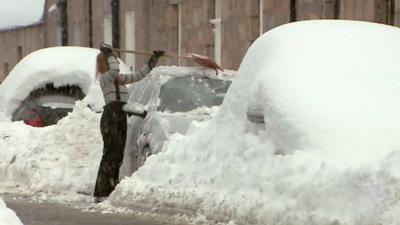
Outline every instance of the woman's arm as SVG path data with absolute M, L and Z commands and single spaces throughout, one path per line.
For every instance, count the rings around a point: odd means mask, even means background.
M 119 67 L 119 63 L 117 59 L 114 55 L 109 55 L 107 58 L 107 60 L 109 68 L 108 76 L 107 78 L 111 81 L 118 79 L 119 74 L 120 70 Z
M 123 84 L 127 84 L 137 82 L 141 80 L 147 75 L 149 74 L 150 70 L 150 69 L 147 65 L 145 66 L 131 74 L 120 74 L 120 79 L 119 77 L 118 81 Z

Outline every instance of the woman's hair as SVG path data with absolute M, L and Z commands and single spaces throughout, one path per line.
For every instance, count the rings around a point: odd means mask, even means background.
M 96 61 L 96 72 L 95 76 L 96 80 L 99 80 L 103 74 L 109 70 L 110 69 L 109 66 L 107 59 L 108 56 L 100 52 L 97 56 Z M 122 78 L 119 74 L 116 78 L 117 85 L 118 84 L 123 85 L 124 83 Z
M 100 78 L 103 74 L 109 70 L 109 66 L 107 61 L 107 57 L 102 53 L 100 53 L 97 55 L 96 62 L 96 75 L 95 75 L 97 80 L 100 79 Z

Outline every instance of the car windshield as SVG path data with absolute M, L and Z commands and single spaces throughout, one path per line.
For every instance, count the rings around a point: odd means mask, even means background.
M 191 111 L 199 107 L 205 106 L 208 107 L 220 105 L 231 82 L 232 81 L 226 80 L 212 79 L 208 77 L 192 76 L 186 76 L 184 77 L 177 77 L 170 79 L 164 83 L 161 87 L 159 96 L 160 102 L 157 110 L 165 112 L 186 112 Z

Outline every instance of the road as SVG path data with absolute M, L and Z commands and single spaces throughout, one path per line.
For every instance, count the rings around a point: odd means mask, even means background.
M 101 225 L 172 225 L 172 223 L 164 222 L 158 218 L 151 219 L 150 217 L 142 218 L 136 215 L 108 214 L 102 214 L 99 212 L 86 212 L 81 210 L 68 207 L 59 204 L 49 203 L 39 203 L 30 201 L 26 199 L 22 199 L 6 197 L 5 201 L 8 207 L 14 210 L 23 223 L 25 225 L 94 225 L 92 224 Z

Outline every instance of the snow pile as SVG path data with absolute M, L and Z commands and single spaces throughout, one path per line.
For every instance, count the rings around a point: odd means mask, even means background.
M 1 188 L 4 191 L 21 192 L 39 192 L 72 194 L 81 193 L 90 195 L 93 189 L 102 152 L 102 141 L 99 129 L 99 123 L 101 114 L 93 112 L 82 103 L 78 101 L 72 113 L 59 121 L 56 125 L 40 128 L 34 128 L 26 125 L 22 122 L 18 122 L 0 121 L 0 176 L 2 181 Z
M 115 205 L 148 205 L 152 208 L 174 207 L 225 220 L 231 220 L 252 224 L 364 224 L 397 224 L 400 219 L 400 140 L 397 136 L 400 132 L 400 104 L 400 65 L 397 61 L 400 56 L 400 29 L 393 27 L 364 22 L 348 21 L 307 21 L 284 25 L 264 34 L 250 48 L 218 114 L 208 123 L 198 123 L 191 127 L 187 136 L 176 134 L 167 144 L 161 153 L 151 156 L 143 167 L 130 177 L 122 181 L 110 197 L 110 202 Z M 265 117 L 265 130 L 256 130 L 246 118 L 247 108 L 261 108 Z
M 83 100 L 84 103 L 91 106 L 94 110 L 100 110 L 104 103 L 101 90 L 95 78 L 95 71 L 96 57 L 99 51 L 95 49 L 80 47 L 53 47 L 39 50 L 32 53 L 22 59 L 14 68 L 0 86 L 0 110 L 3 110 L 6 115 L 11 115 L 19 105 L 32 91 L 45 86 L 48 83 L 53 83 L 55 87 L 67 85 L 78 85 L 86 96 Z M 120 62 L 120 69 L 122 73 L 129 73 L 128 67 L 124 64 Z
M 12 29 L 20 27 L 23 27 L 39 23 L 43 21 L 44 17 L 45 4 L 45 0 L 28 0 L 30 1 L 22 0 L 15 0 L 11 1 L 7 0 L 0 0 L 0 5 L 3 7 L 0 7 L 0 30 Z
M 22 223 L 15 213 L 5 205 L 4 201 L 0 198 L 0 225 L 23 225 Z

